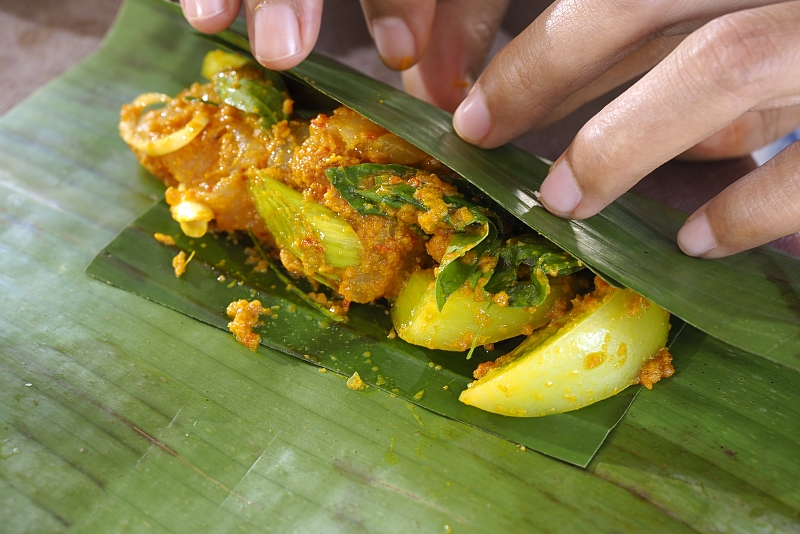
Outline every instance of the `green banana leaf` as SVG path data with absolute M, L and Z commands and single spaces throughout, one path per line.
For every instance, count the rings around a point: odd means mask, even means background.
M 482 361 L 496 358 L 509 351 L 507 346 L 489 353 L 477 348 L 476 357 L 468 362 L 464 354 L 431 350 L 411 345 L 399 339 L 387 339 L 392 326 L 387 309 L 374 305 L 352 307 L 347 324 L 337 323 L 299 298 L 273 272 L 259 274 L 248 263 L 244 243 L 209 234 L 199 239 L 187 238 L 173 219 L 165 202 L 161 202 L 135 221 L 98 255 L 86 271 L 93 276 L 224 330 L 230 320 L 225 313 L 228 303 L 239 299 L 258 300 L 275 311 L 276 316 L 266 316 L 265 325 L 256 329 L 262 336 L 263 345 L 314 363 L 349 378 L 355 371 L 367 383 L 414 404 L 573 464 L 585 467 L 613 428 L 623 416 L 640 388 L 630 387 L 618 395 L 581 410 L 543 418 L 514 418 L 491 414 L 458 402 L 458 396 L 472 380 L 472 370 Z M 176 278 L 170 261 L 180 249 L 193 258 L 182 278 Z M 157 231 L 175 237 L 176 247 L 163 246 L 152 237 Z M 672 338 L 681 330 L 675 327 Z
M 374 306 L 355 307 L 347 325 L 337 324 L 304 303 L 285 289 L 287 281 L 271 276 L 261 276 L 248 266 L 243 244 L 208 236 L 202 239 L 187 239 L 172 219 L 165 204 L 161 203 L 146 213 L 103 250 L 86 271 L 91 275 L 219 328 L 226 329 L 230 319 L 224 314 L 228 303 L 243 298 L 256 298 L 279 312 L 260 331 L 265 346 L 305 359 L 346 376 L 357 372 L 367 383 L 429 410 L 498 435 L 521 445 L 582 467 L 586 466 L 609 433 L 624 415 L 639 389 L 635 387 L 586 409 L 557 416 L 537 419 L 517 419 L 491 414 L 458 402 L 458 396 L 472 380 L 472 371 L 480 361 L 495 359 L 511 349 L 506 343 L 491 355 L 478 350 L 478 357 L 467 363 L 463 355 L 411 346 L 401 340 L 386 339 L 392 326 L 384 309 L 376 311 Z M 185 254 L 194 258 L 184 279 L 176 279 L 170 261 L 177 251 L 159 244 L 151 237 L 157 232 L 171 234 Z M 305 101 L 297 99 L 301 108 Z
M 799 403 L 800 373 L 732 347 L 687 326 L 672 347 L 678 374 L 651 391 L 643 391 L 585 471 L 515 445 L 509 441 L 419 408 L 374 388 L 356 394 L 344 387 L 342 378 L 263 346 L 255 354 L 233 342 L 229 334 L 134 295 L 100 283 L 83 273 L 95 254 L 162 195 L 161 187 L 135 163 L 114 130 L 120 102 L 133 99 L 142 87 L 173 93 L 195 79 L 204 41 L 175 31 L 176 26 L 145 0 L 129 0 L 102 50 L 0 119 L 0 507 L 0 530 L 7 532 L 228 532 L 232 531 L 377 532 L 796 532 L 800 527 Z

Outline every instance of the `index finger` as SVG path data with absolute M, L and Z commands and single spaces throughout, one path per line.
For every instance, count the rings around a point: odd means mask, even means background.
M 550 211 L 560 216 L 581 219 L 595 214 L 651 171 L 719 130 L 749 110 L 776 99 L 790 104 L 792 95 L 800 96 L 800 79 L 794 73 L 800 72 L 800 35 L 796 32 L 800 21 L 800 2 L 796 1 L 740 12 L 717 19 L 689 37 L 664 61 L 593 118 L 582 128 L 541 187 L 542 201 Z
M 202 32 L 211 33 L 222 31 L 233 23 L 241 7 L 241 0 L 180 0 L 180 4 L 186 19 L 193 27 Z
M 276 70 L 285 70 L 295 66 L 308 56 L 315 44 L 319 33 L 323 0 L 245 0 L 250 45 L 254 56 L 265 67 Z
M 651 39 L 664 35 L 689 33 L 709 20 L 726 13 L 777 2 L 778 0 L 655 0 L 647 2 L 632 2 L 628 0 L 560 0 L 552 5 L 518 36 L 494 57 L 454 116 L 454 127 L 465 140 L 485 148 L 496 147 L 524 132 L 546 116 L 567 97 L 592 81 Z

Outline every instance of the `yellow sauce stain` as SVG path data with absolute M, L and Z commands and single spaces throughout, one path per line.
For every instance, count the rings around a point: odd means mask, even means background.
M 394 453 L 395 443 L 396 438 L 392 435 L 391 441 L 390 448 L 384 456 L 383 461 L 391 465 L 396 465 L 399 461 L 399 457 Z
M 617 357 L 616 366 L 622 366 L 627 358 L 627 345 L 621 342 L 617 350 Z
M 630 299 L 625 302 L 625 312 L 628 317 L 641 316 L 650 306 L 650 302 L 642 296 L 638 294 L 633 294 Z
M 425 426 L 421 418 L 415 411 L 415 405 L 411 404 L 406 403 L 407 407 L 416 421 L 421 427 Z
M 165 245 L 172 246 L 176 244 L 175 240 L 172 236 L 157 232 L 153 236 L 156 240 Z
M 193 258 L 196 252 L 192 251 L 191 255 L 187 258 L 184 251 L 180 251 L 172 260 L 172 264 L 174 271 L 176 277 L 180 277 L 186 272 L 186 267 Z
M 253 267 L 252 271 L 258 273 L 264 273 L 268 272 L 269 268 L 269 264 L 264 260 L 262 259 L 258 261 L 258 263 Z
M 584 359 L 584 368 L 588 370 L 593 369 L 601 365 L 605 361 L 606 357 L 606 352 L 595 352 L 587 355 Z
M 260 301 L 256 300 L 249 302 L 246 300 L 242 299 L 230 303 L 227 308 L 226 313 L 233 320 L 226 325 L 239 342 L 255 352 L 261 340 L 260 334 L 253 332 L 253 328 L 261 324 L 260 316 L 265 314 L 268 315 L 273 314 L 271 310 L 263 308 Z
M 359 372 L 354 372 L 352 376 L 347 380 L 346 384 L 349 389 L 356 391 L 366 389 L 368 386 L 361 378 L 358 373 Z

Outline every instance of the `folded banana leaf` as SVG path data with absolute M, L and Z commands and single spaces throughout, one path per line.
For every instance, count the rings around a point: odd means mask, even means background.
M 518 419 L 491 414 L 460 403 L 457 397 L 472 380 L 472 370 L 482 361 L 494 359 L 510 350 L 509 344 L 502 344 L 491 355 L 478 348 L 477 357 L 468 362 L 462 355 L 416 347 L 397 339 L 386 339 L 392 327 L 387 310 L 373 306 L 356 307 L 350 314 L 348 324 L 338 324 L 304 301 L 302 291 L 294 292 L 286 289 L 288 281 L 272 270 L 267 276 L 255 272 L 244 251 L 247 243 L 207 236 L 202 239 L 187 239 L 172 219 L 165 204 L 161 202 L 135 222 L 102 251 L 86 271 L 93 276 L 225 330 L 229 319 L 225 313 L 228 304 L 234 300 L 256 298 L 276 312 L 259 330 L 263 345 L 309 361 L 346 376 L 357 372 L 365 382 L 427 409 L 495 434 L 535 450 L 583 467 L 587 465 L 608 434 L 623 416 L 640 388 L 634 387 L 586 409 L 546 418 Z M 292 92 L 299 109 L 322 105 L 330 110 L 332 105 L 299 89 Z M 170 262 L 179 249 L 193 259 L 184 277 L 177 280 Z M 176 247 L 165 247 L 152 238 L 155 232 L 170 234 L 176 240 Z
M 644 390 L 585 471 L 521 448 L 497 436 L 437 415 L 373 388 L 353 394 L 338 376 L 264 346 L 255 354 L 234 342 L 227 333 L 86 276 L 83 270 L 99 250 L 164 194 L 159 184 L 139 167 L 115 132 L 119 106 L 145 89 L 174 93 L 196 79 L 196 68 L 205 50 L 202 39 L 185 34 L 148 0 L 129 0 L 101 51 L 0 119 L 0 458 L 0 529 L 4 532 L 228 532 L 232 531 L 389 532 L 722 532 L 797 532 L 800 528 L 800 462 L 799 372 L 730 346 L 687 326 L 673 344 L 677 374 L 649 392 Z
M 585 467 L 613 428 L 625 413 L 640 387 L 632 387 L 613 397 L 584 409 L 544 418 L 513 418 L 488 413 L 458 402 L 458 396 L 472 380 L 472 371 L 481 361 L 495 359 L 511 349 L 486 353 L 481 347 L 469 363 L 461 353 L 431 350 L 387 337 L 393 328 L 386 309 L 377 305 L 354 306 L 345 324 L 333 320 L 292 291 L 292 284 L 272 270 L 265 273 L 255 272 L 245 250 L 247 237 L 235 241 L 211 233 L 199 239 L 187 238 L 173 219 L 165 202 L 161 202 L 135 221 L 98 255 L 86 271 L 92 276 L 176 310 L 196 319 L 225 330 L 230 319 L 224 314 L 228 304 L 239 299 L 256 299 L 275 313 L 266 316 L 264 325 L 256 329 L 263 345 L 308 361 L 347 377 L 356 372 L 367 383 L 414 404 L 573 464 Z M 181 278 L 176 278 L 171 261 L 180 249 L 193 258 Z M 157 232 L 173 236 L 176 246 L 164 246 L 152 237 Z M 673 339 L 680 329 L 674 328 Z
M 595 271 L 646 296 L 690 324 L 730 344 L 797 369 L 800 365 L 800 260 L 770 247 L 762 247 L 727 258 L 711 261 L 688 257 L 677 248 L 675 237 L 686 215 L 632 193 L 625 194 L 599 214 L 584 221 L 566 221 L 549 214 L 535 199 L 535 194 L 547 173 L 548 163 L 512 145 L 486 151 L 465 143 L 452 130 L 452 115 L 377 82 L 322 56 L 313 56 L 291 72 L 318 89 L 428 152 L 462 175 L 508 211 L 578 258 Z
M 766 246 L 714 261 L 688 257 L 678 249 L 675 238 L 687 215 L 632 193 L 627 193 L 595 216 L 583 221 L 567 221 L 549 214 L 534 197 L 547 173 L 549 163 L 512 145 L 484 151 L 461 140 L 452 129 L 452 115 L 323 56 L 314 54 L 288 73 L 342 104 L 346 105 L 434 156 L 464 177 L 510 213 L 578 258 L 599 274 L 646 296 L 695 327 L 732 345 L 800 370 L 800 259 Z M 232 30 L 216 34 L 215 40 L 241 53 L 250 54 L 247 39 Z

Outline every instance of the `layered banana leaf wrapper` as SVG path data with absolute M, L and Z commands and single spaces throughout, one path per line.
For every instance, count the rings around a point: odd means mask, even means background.
M 800 261 L 767 247 L 720 260 L 706 261 L 684 256 L 675 245 L 675 236 L 685 216 L 643 197 L 627 194 L 596 216 L 584 221 L 565 221 L 548 214 L 534 197 L 547 171 L 549 163 L 511 145 L 487 151 L 465 144 L 453 131 L 449 114 L 323 56 L 315 54 L 284 75 L 298 113 L 310 116 L 344 104 L 432 155 L 463 177 L 462 190 L 481 197 L 496 210 L 514 217 L 558 245 L 613 284 L 630 287 L 673 313 L 672 345 L 687 324 L 731 346 L 797 369 L 800 365 Z M 585 467 L 637 395 L 639 387 L 631 387 L 610 398 L 580 410 L 542 418 L 514 418 L 487 413 L 459 402 L 457 395 L 467 387 L 476 364 L 502 355 L 514 345 L 501 343 L 491 354 L 479 348 L 470 362 L 462 354 L 426 349 L 392 338 L 388 310 L 380 304 L 354 306 L 345 324 L 309 302 L 303 282 L 288 278 L 275 264 L 266 272 L 255 272 L 245 248 L 254 246 L 249 237 L 208 234 L 201 238 L 187 238 L 171 218 L 167 203 L 159 202 L 122 232 L 87 268 L 91 275 L 224 330 L 230 318 L 224 313 L 230 301 L 258 299 L 273 311 L 257 329 L 263 345 L 347 377 L 356 372 L 370 386 L 424 408 L 565 461 Z M 173 93 L 179 81 L 200 79 L 197 54 L 218 46 L 249 56 L 248 41 L 232 29 L 203 40 L 191 35 L 174 3 L 151 3 L 161 19 L 193 41 L 196 51 L 185 59 L 179 75 L 169 72 Z M 178 248 L 193 258 L 185 274 L 177 279 L 170 263 Z M 165 246 L 152 238 L 156 232 L 175 237 L 175 246 Z M 647 395 L 659 398 L 661 385 Z M 141 84 L 141 93 L 154 89 Z
M 676 374 L 630 401 L 636 390 L 566 415 L 532 419 L 500 418 L 459 404 L 455 397 L 484 353 L 466 362 L 462 355 L 430 351 L 385 338 L 390 324 L 381 306 L 353 307 L 351 321 L 341 325 L 312 309 L 273 272 L 252 274 L 252 265 L 242 265 L 247 235 L 237 244 L 217 235 L 193 241 L 182 237 L 162 202 L 164 186 L 141 168 L 117 132 L 120 105 L 150 90 L 174 95 L 196 80 L 204 53 L 218 46 L 192 33 L 180 17 L 152 0 L 128 0 L 100 51 L 0 119 L 0 435 L 0 529 L 4 532 L 221 532 L 240 531 L 377 532 L 644 532 L 793 532 L 800 526 L 800 461 L 798 261 L 764 247 L 723 260 L 705 261 L 682 257 L 673 243 L 682 215 L 630 194 L 593 219 L 575 223 L 552 218 L 532 201 L 547 164 L 509 147 L 486 152 L 465 145 L 452 134 L 448 115 L 317 56 L 290 73 L 296 98 L 310 109 L 331 104 L 327 93 L 434 154 L 498 203 L 610 280 L 636 289 L 689 323 L 674 322 L 672 345 Z M 265 321 L 262 346 L 254 354 L 223 330 L 225 305 L 239 296 L 280 306 L 277 319 Z M 169 264 L 176 251 L 153 240 L 156 231 L 178 236 L 177 247 L 197 252 L 182 278 L 176 279 Z M 356 393 L 346 387 L 344 377 L 356 368 L 372 386 Z M 125 292 L 85 275 L 88 264 L 92 274 L 129 290 Z

